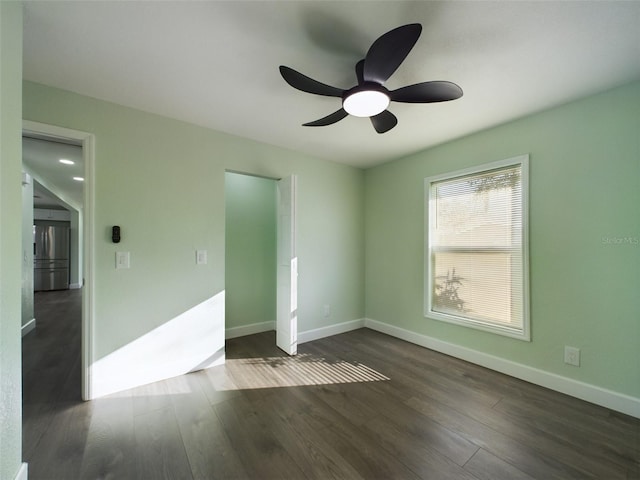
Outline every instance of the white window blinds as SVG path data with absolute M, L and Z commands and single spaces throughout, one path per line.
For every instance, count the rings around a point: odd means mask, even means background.
M 526 184 L 526 156 L 509 161 L 499 162 L 473 170 L 426 179 L 428 209 L 427 270 L 425 315 L 442 320 L 464 324 L 528 339 L 528 328 L 526 310 L 526 217 L 524 188 Z

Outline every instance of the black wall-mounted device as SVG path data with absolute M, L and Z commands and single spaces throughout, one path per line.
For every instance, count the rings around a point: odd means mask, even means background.
M 118 226 L 113 226 L 112 229 L 112 239 L 113 243 L 119 243 L 121 239 L 121 234 L 120 227 Z

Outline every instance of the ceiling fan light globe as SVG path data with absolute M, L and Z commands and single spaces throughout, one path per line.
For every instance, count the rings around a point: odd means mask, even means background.
M 390 100 L 389 96 L 384 92 L 377 90 L 359 90 L 361 91 L 356 91 L 346 96 L 343 101 L 343 108 L 351 115 L 359 117 L 369 117 L 377 115 L 386 110 L 389 104 Z

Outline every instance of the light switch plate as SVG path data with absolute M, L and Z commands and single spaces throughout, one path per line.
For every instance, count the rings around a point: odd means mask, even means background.
M 207 264 L 207 251 L 205 250 L 197 250 L 196 253 L 196 264 L 201 265 Z
M 126 269 L 130 268 L 130 252 L 116 252 L 116 269 Z

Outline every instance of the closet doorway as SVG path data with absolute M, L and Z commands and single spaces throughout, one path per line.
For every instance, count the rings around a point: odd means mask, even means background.
M 288 354 L 295 355 L 297 351 L 297 292 L 296 217 L 296 176 L 291 176 L 280 179 L 267 178 L 243 173 L 226 171 L 225 176 L 225 318 L 226 338 L 232 338 L 276 329 L 276 344 Z

